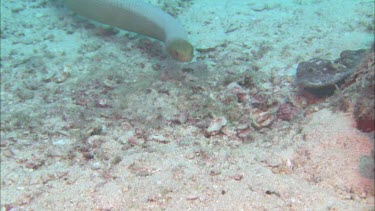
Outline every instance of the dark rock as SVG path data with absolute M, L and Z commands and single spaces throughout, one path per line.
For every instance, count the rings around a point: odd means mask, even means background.
M 356 67 L 361 61 L 368 52 L 368 50 L 362 49 L 356 51 L 346 50 L 341 52 L 340 57 L 340 58 L 335 60 L 335 63 L 339 63 L 345 65 L 346 67 L 351 69 Z
M 297 76 L 296 81 L 298 86 L 314 94 L 319 95 L 328 95 L 332 94 L 335 89 L 335 84 L 339 84 L 343 82 L 345 78 L 346 78 L 352 73 L 352 69 L 347 68 L 343 65 L 338 63 L 333 63 L 332 61 L 323 59 L 313 59 L 309 61 L 304 61 L 299 64 L 297 68 Z
M 353 73 L 356 67 L 368 53 L 370 51 L 363 49 L 353 51 L 347 50 L 341 52 L 340 57 L 334 61 L 323 59 L 316 58 L 309 61 L 308 62 L 304 61 L 299 64 L 297 68 L 297 76 L 296 81 L 298 86 L 313 94 L 318 95 L 332 95 L 336 88 L 335 85 L 339 86 L 343 83 L 345 79 Z

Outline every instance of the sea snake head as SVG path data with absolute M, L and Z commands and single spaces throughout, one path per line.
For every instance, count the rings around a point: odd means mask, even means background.
M 182 62 L 188 62 L 192 60 L 193 58 L 193 54 L 194 48 L 188 41 L 180 39 L 177 39 L 167 43 L 167 50 L 170 55 L 175 59 Z

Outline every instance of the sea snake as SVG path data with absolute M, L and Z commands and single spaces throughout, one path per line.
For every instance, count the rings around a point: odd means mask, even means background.
M 181 24 L 171 16 L 162 10 L 154 6 L 141 1 L 142 0 L 65 0 L 66 5 L 78 14 L 87 18 L 128 31 L 134 32 L 154 38 L 164 42 L 168 53 L 175 59 L 182 62 L 188 62 L 192 60 L 194 48 L 187 39 L 187 35 Z

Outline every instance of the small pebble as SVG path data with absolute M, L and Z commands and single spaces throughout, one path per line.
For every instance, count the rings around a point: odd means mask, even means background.
M 101 167 L 101 163 L 99 162 L 95 162 L 91 164 L 91 169 L 96 170 L 100 169 Z
M 215 135 L 227 124 L 227 121 L 225 117 L 220 117 L 215 119 L 210 123 L 210 124 L 206 131 L 210 136 Z

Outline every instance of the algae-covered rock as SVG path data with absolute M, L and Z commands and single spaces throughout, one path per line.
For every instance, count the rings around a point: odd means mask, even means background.
M 365 56 L 361 63 L 357 66 L 355 72 L 347 79 L 345 83 L 342 87 L 343 91 L 343 95 L 350 99 L 353 104 L 353 114 L 356 120 L 357 124 L 357 128 L 365 132 L 370 132 L 375 130 L 375 70 L 375 53 L 373 52 Z

